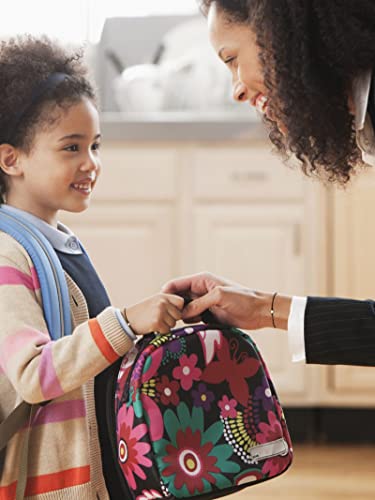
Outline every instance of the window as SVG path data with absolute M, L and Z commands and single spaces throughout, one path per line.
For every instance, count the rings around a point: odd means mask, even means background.
M 125 16 L 137 16 L 175 14 L 190 14 L 198 12 L 196 0 L 95 0 L 65 0 L 61 2 L 41 0 L 11 0 L 1 14 L 0 25 L 0 37 L 12 36 L 18 34 L 29 33 L 35 35 L 45 34 L 53 38 L 57 38 L 64 42 L 79 43 L 84 41 L 97 42 L 99 38 L 106 17 Z

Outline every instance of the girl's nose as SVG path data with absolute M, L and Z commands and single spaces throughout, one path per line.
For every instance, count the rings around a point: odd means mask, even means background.
M 81 170 L 86 171 L 98 170 L 100 167 L 99 163 L 99 159 L 92 154 L 88 154 L 88 155 L 85 162 L 81 165 Z

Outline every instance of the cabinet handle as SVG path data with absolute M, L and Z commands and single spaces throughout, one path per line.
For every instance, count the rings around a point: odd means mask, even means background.
M 255 172 L 247 171 L 235 171 L 231 173 L 230 177 L 232 181 L 237 182 L 264 182 L 268 179 L 266 173 L 259 171 Z
M 301 225 L 297 223 L 294 227 L 293 241 L 294 253 L 295 256 L 298 257 L 301 255 L 302 238 L 301 231 Z

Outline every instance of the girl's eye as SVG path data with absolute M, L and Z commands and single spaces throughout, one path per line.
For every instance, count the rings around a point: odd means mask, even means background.
M 64 150 L 72 152 L 77 152 L 79 151 L 79 147 L 78 144 L 72 144 L 74 145 L 70 145 L 64 148 Z
M 94 143 L 92 146 L 92 150 L 99 150 L 100 148 L 100 143 L 96 142 L 98 143 Z

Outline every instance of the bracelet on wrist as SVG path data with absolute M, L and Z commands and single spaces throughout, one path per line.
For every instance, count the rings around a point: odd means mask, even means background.
M 272 297 L 271 308 L 270 312 L 272 321 L 273 328 L 277 328 L 275 322 L 275 316 L 274 318 L 275 312 L 274 306 L 276 295 L 277 297 L 278 292 L 275 292 Z

